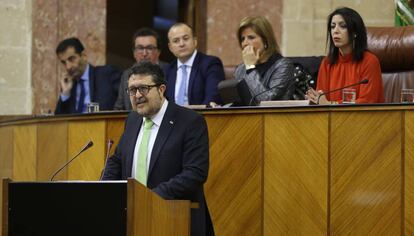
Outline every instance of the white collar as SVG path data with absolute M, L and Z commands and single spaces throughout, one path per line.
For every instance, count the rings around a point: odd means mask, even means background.
M 168 105 L 168 103 L 167 99 L 164 98 L 164 101 L 160 109 L 151 119 L 153 121 L 154 125 L 160 126 L 162 121 Z
M 181 67 L 181 65 L 186 65 L 186 66 L 191 68 L 195 59 L 196 53 L 197 55 L 197 50 L 194 50 L 193 54 L 192 55 L 187 61 L 183 63 L 179 60 L 177 58 L 177 69 Z
M 85 70 L 80 79 L 85 80 L 83 81 L 88 81 L 89 79 L 89 73 L 90 67 L 88 63 L 87 66 Z

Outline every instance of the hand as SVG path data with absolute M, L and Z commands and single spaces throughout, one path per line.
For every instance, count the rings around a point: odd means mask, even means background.
M 312 88 L 310 88 L 307 92 L 305 98 L 309 100 L 314 104 L 321 105 L 327 105 L 331 104 L 331 102 L 327 100 L 326 96 L 321 94 L 323 94 L 323 91 L 321 90 L 317 91 Z
M 70 92 L 73 86 L 73 78 L 72 78 L 67 75 L 65 75 L 63 79 L 62 78 L 60 82 L 61 84 L 61 93 L 65 96 L 70 96 Z
M 222 107 L 220 105 L 214 102 L 210 102 L 209 105 L 211 108 L 215 108 Z
M 255 50 L 252 45 L 247 45 L 242 51 L 242 58 L 245 65 L 256 65 L 259 60 L 261 50 L 259 49 Z

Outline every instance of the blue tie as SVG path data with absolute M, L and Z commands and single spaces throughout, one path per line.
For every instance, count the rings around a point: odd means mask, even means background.
M 179 105 L 185 105 L 187 98 L 186 100 L 187 94 L 187 89 L 186 91 L 187 83 L 187 74 L 186 65 L 181 65 L 180 67 L 182 72 L 182 76 L 181 83 L 178 94 L 176 103 Z
M 85 81 L 81 79 L 79 81 L 81 90 L 80 93 L 80 95 L 77 107 L 77 111 L 78 113 L 82 113 L 83 111 L 85 96 L 85 87 L 84 83 Z

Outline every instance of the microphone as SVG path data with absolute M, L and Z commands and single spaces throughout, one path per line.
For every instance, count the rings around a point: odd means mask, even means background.
M 364 79 L 356 83 L 349 85 L 341 87 L 336 89 L 330 90 L 330 91 L 319 94 L 318 98 L 317 99 L 317 104 L 319 104 L 319 101 L 321 96 L 329 94 L 336 91 L 351 87 L 362 84 L 367 84 L 369 82 L 368 79 Z
M 106 153 L 104 168 L 102 169 L 101 174 L 99 180 L 102 180 L 104 173 L 107 163 L 108 157 L 109 159 L 110 151 L 114 142 L 113 140 L 109 139 L 107 145 L 107 155 Z
M 266 92 L 270 91 L 279 86 L 279 84 L 278 84 L 274 86 L 273 86 L 268 89 L 257 94 L 253 96 L 250 100 L 248 105 L 251 106 L 253 101 L 259 96 L 262 94 L 266 93 Z
M 81 150 L 81 151 L 74 156 L 71 160 L 67 162 L 60 168 L 54 173 L 50 179 L 50 181 L 53 181 L 54 177 L 63 169 L 69 164 L 77 157 L 82 153 L 88 149 L 93 146 L 93 142 L 91 141 L 89 141 Z

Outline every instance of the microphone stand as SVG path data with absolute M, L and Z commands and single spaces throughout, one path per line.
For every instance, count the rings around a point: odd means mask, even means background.
M 361 84 L 367 84 L 369 81 L 366 79 L 364 79 L 356 83 L 342 87 L 332 90 L 328 91 L 329 92 L 319 94 L 317 98 L 317 103 L 319 106 L 319 101 L 321 96 L 329 94 L 333 92 L 341 90 L 347 88 L 355 86 Z
M 104 167 L 101 172 L 101 174 L 99 180 L 102 180 L 105 170 L 107 163 L 110 153 L 111 148 L 114 142 L 113 140 L 109 139 L 107 145 L 107 154 L 106 154 Z
M 88 149 L 93 146 L 93 142 L 91 141 L 90 141 L 81 149 L 82 150 L 78 152 L 71 160 L 67 162 L 60 168 L 55 172 L 54 173 L 50 179 L 50 181 L 53 181 L 54 177 L 63 169 L 69 164 L 77 157 L 82 153 Z

